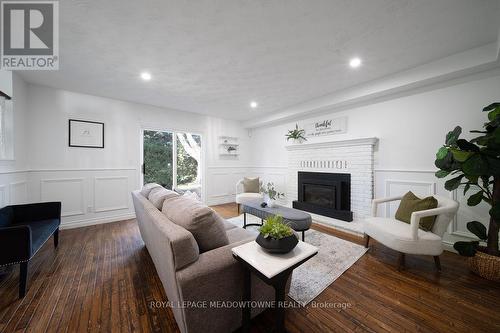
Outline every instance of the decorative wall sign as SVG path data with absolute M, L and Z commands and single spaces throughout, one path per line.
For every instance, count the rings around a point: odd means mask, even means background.
M 306 133 L 306 138 L 314 137 L 331 135 L 345 133 L 347 130 L 347 117 L 341 117 L 337 118 L 334 118 L 319 120 L 315 122 L 306 124 L 304 125 L 304 129 Z
M 97 148 L 104 148 L 104 123 L 71 119 L 69 119 L 69 146 L 72 147 Z

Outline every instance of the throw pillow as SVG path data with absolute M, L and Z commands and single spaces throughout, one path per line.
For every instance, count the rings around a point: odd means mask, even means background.
M 244 193 L 259 193 L 260 191 L 260 184 L 259 179 L 258 177 L 254 178 L 250 178 L 244 177 L 243 182 L 243 187 Z
M 148 198 L 149 195 L 151 191 L 155 188 L 162 187 L 158 184 L 154 183 L 147 183 L 149 184 L 145 184 L 140 192 L 144 197 Z
M 151 203 L 158 209 L 161 210 L 163 205 L 163 203 L 166 199 L 177 196 L 179 195 L 175 192 L 161 187 L 158 188 L 154 188 L 150 193 L 148 198 Z
M 196 241 L 201 252 L 205 252 L 229 244 L 229 240 L 226 233 L 223 219 L 214 211 L 202 203 L 196 200 L 182 196 L 178 196 L 164 201 L 162 212 L 166 215 L 169 220 L 191 232 Z
M 187 198 L 191 198 L 190 199 L 199 201 L 200 200 L 199 197 L 196 192 L 192 192 L 189 190 L 188 190 L 184 192 L 182 196 Z
M 421 199 L 416 196 L 410 191 L 404 195 L 401 201 L 395 216 L 397 219 L 403 222 L 410 223 L 411 219 L 411 216 L 413 212 L 437 208 L 439 202 L 432 196 Z M 431 231 L 435 221 L 436 216 L 431 216 L 420 219 L 420 223 L 419 228 L 425 231 Z

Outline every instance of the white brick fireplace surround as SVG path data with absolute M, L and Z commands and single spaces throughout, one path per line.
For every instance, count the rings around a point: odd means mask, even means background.
M 371 209 L 371 202 L 373 198 L 374 178 L 374 150 L 378 140 L 377 138 L 364 138 L 360 139 L 356 139 L 337 141 L 332 141 L 317 143 L 308 143 L 288 145 L 286 148 L 288 152 L 288 166 L 287 197 L 290 205 L 293 200 L 297 200 L 298 194 L 298 179 L 297 175 L 299 171 L 334 173 L 346 173 L 351 174 L 351 211 L 353 212 L 354 222 L 370 215 Z M 334 219 L 323 217 L 320 221 L 330 224 Z

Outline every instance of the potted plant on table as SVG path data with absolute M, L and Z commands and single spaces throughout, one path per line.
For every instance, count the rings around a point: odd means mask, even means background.
M 265 185 L 267 186 L 262 186 L 260 190 L 265 196 L 265 200 L 268 207 L 272 208 L 276 206 L 276 200 L 280 199 L 280 198 L 284 197 L 284 193 L 280 192 L 277 191 L 274 184 L 275 183 L 269 182 Z
M 292 140 L 296 143 L 302 143 L 307 140 L 305 136 L 305 131 L 304 129 L 300 129 L 298 128 L 298 124 L 296 124 L 295 129 L 289 130 L 287 134 L 285 136 L 287 141 Z
M 256 242 L 268 252 L 273 253 L 289 253 L 298 243 L 298 239 L 291 227 L 284 223 L 281 215 L 275 215 L 274 216 L 268 217 L 264 223 L 259 229 L 259 234 L 256 240 Z
M 445 182 L 445 188 L 450 191 L 455 190 L 462 186 L 464 195 L 473 190 L 473 194 L 469 195 L 467 202 L 468 206 L 475 206 L 482 202 L 486 203 L 491 207 L 489 211 L 490 219 L 488 229 L 478 221 L 467 222 L 467 229 L 480 240 L 467 242 L 461 241 L 454 243 L 454 248 L 463 256 L 469 257 L 468 262 L 472 271 L 485 278 L 492 280 L 500 280 L 500 260 L 499 241 L 500 219 L 500 103 L 493 103 L 482 110 L 488 113 L 488 121 L 484 126 L 484 131 L 470 131 L 479 135 L 471 140 L 466 140 L 460 137 L 462 129 L 458 126 L 452 131 L 447 134 L 445 145 L 439 149 L 435 163 L 440 170 L 435 174 L 439 179 L 451 175 L 455 176 Z

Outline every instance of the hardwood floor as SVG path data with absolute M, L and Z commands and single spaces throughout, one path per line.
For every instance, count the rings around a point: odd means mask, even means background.
M 179 332 L 172 313 L 169 308 L 152 308 L 149 302 L 166 299 L 162 286 L 148 253 L 141 239 L 135 220 L 61 231 L 59 248 L 55 250 L 52 242 L 47 242 L 30 263 L 27 296 L 22 300 L 18 300 L 18 267 L 0 281 L 0 332 L 133 332 Z M 469 272 L 463 258 L 451 253 L 445 253 L 442 257 L 443 272 L 437 274 L 432 257 L 406 257 L 406 270 L 399 272 L 397 268 L 397 253 L 372 241 L 370 251 L 341 276 L 316 299 L 318 303 L 322 302 L 351 304 L 348 308 L 313 308 L 288 309 L 286 315 L 286 329 L 292 332 L 500 332 L 500 310 L 498 306 L 500 295 L 500 283 L 493 283 L 482 279 Z M 253 332 L 266 332 L 272 325 L 272 311 L 268 310 L 253 321 Z M 315 225 L 318 230 L 362 244 L 361 238 Z M 236 215 L 236 204 L 213 207 L 226 218 Z

